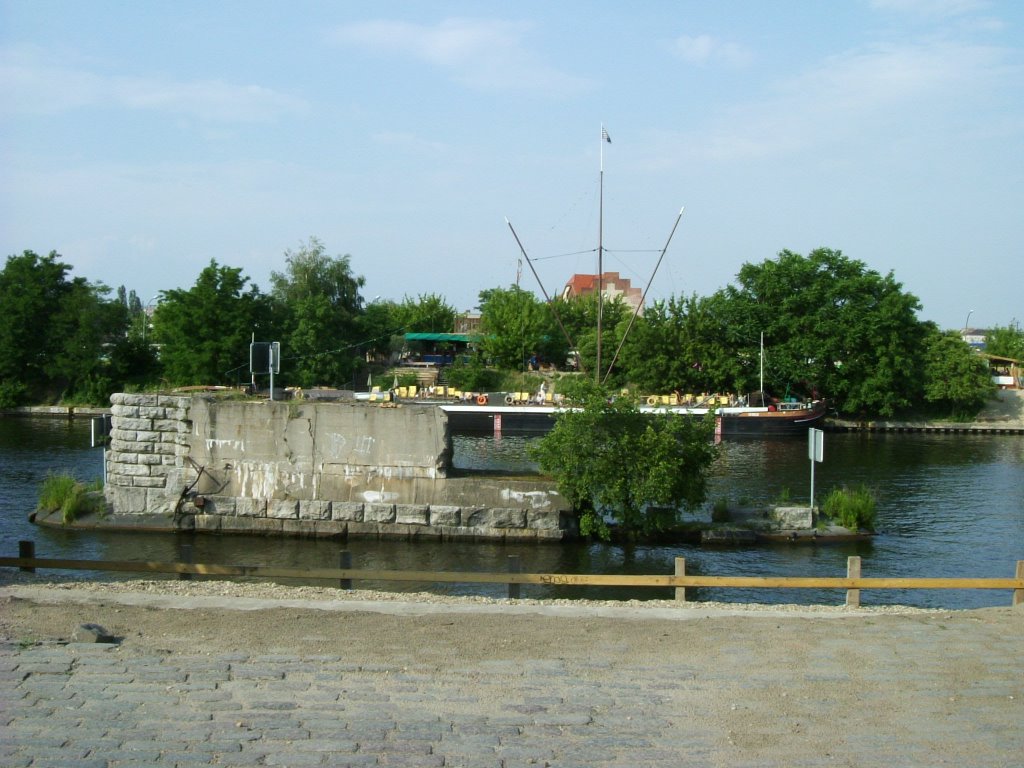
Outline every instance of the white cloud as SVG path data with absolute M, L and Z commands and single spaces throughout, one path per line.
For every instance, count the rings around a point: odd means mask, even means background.
M 956 123 L 965 133 L 985 124 L 986 101 L 1007 89 L 1019 89 L 1020 67 L 1012 62 L 1004 48 L 940 41 L 927 44 L 883 45 L 851 51 L 825 59 L 812 69 L 776 83 L 771 90 L 717 118 L 704 132 L 705 140 L 696 145 L 689 139 L 687 155 L 702 154 L 727 161 L 807 151 L 815 147 L 841 147 L 870 140 L 887 142 L 907 139 L 911 133 L 932 131 L 931 120 L 938 114 L 959 114 Z
M 376 53 L 400 54 L 425 61 L 450 72 L 454 79 L 470 87 L 481 89 L 522 89 L 561 93 L 589 90 L 592 86 L 587 80 L 560 71 L 544 62 L 525 46 L 523 38 L 532 25 L 519 22 L 461 19 L 455 18 L 428 25 L 399 21 L 377 20 L 342 26 L 336 29 L 332 36 L 337 41 L 366 48 Z
M 815 102 L 829 109 L 852 109 L 863 112 L 926 98 L 940 97 L 946 100 L 965 91 L 987 88 L 1003 73 L 1002 52 L 994 47 L 946 42 L 916 45 L 886 45 L 850 52 L 826 59 L 821 66 L 782 85 L 780 90 L 791 95 L 812 96 Z
M 708 64 L 719 63 L 734 67 L 744 66 L 750 62 L 752 58 L 750 51 L 735 43 L 725 42 L 705 34 L 696 36 L 681 35 L 674 42 L 674 49 L 677 55 L 689 62 L 703 66 Z
M 496 54 L 506 56 L 518 50 L 521 36 L 528 25 L 493 21 L 474 21 L 462 19 L 448 19 L 433 26 L 419 25 L 408 22 L 381 20 L 370 21 L 341 27 L 336 32 L 337 39 L 355 43 L 381 50 L 406 53 L 442 66 L 466 66 L 484 57 Z
M 109 83 L 108 93 L 114 102 L 129 108 L 183 113 L 214 120 L 262 120 L 293 110 L 299 105 L 296 100 L 257 85 L 239 85 L 216 80 L 183 83 L 154 81 L 141 78 L 117 78 Z
M 1008 25 L 1002 18 L 987 14 L 992 4 L 984 0 L 871 0 L 873 9 L 890 14 L 897 22 L 909 20 L 924 26 L 930 25 L 946 33 L 952 32 L 986 34 L 1002 33 L 1007 30 Z
M 281 115 L 306 110 L 303 100 L 258 85 L 229 83 L 220 80 L 181 81 L 126 75 L 106 75 L 85 69 L 40 62 L 35 55 L 6 51 L 0 57 L 0 112 L 26 114 L 52 114 L 74 109 L 95 106 L 177 114 L 215 122 L 243 122 L 273 119 Z

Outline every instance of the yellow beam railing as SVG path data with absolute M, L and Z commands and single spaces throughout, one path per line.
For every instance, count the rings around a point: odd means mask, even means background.
M 864 577 L 860 575 L 860 557 L 848 557 L 847 577 L 735 576 L 686 575 L 684 558 L 676 558 L 674 575 L 524 573 L 519 571 L 519 558 L 509 557 L 509 570 L 496 572 L 395 570 L 360 569 L 348 567 L 330 568 L 289 568 L 272 566 L 201 564 L 185 562 L 113 561 L 37 558 L 24 546 L 19 557 L 0 557 L 0 567 L 15 567 L 28 571 L 43 569 L 177 574 L 184 579 L 194 575 L 232 577 L 287 578 L 334 581 L 349 589 L 353 580 L 370 581 L 507 584 L 510 597 L 519 597 L 518 585 L 656 587 L 676 589 L 676 600 L 685 601 L 687 587 L 817 589 L 843 589 L 847 591 L 846 605 L 859 606 L 861 589 L 914 589 L 1013 590 L 1012 605 L 1024 604 L 1024 560 L 1017 561 L 1015 575 L 1007 578 L 895 577 Z M 344 566 L 351 563 L 350 553 L 342 551 L 340 561 Z

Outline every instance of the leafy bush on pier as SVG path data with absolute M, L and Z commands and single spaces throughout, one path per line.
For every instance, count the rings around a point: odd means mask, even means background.
M 875 495 L 864 484 L 851 487 L 844 486 L 831 491 L 825 499 L 822 510 L 825 515 L 853 532 L 860 530 L 873 531 L 875 527 L 877 516 Z

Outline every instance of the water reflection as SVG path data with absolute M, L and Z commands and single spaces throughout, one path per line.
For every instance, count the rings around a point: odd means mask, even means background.
M 530 473 L 538 471 L 537 464 L 528 457 L 528 447 L 538 441 L 536 437 L 517 435 L 452 435 L 453 449 L 452 465 L 458 470 L 481 470 L 500 469 L 515 473 Z
M 35 539 L 39 556 L 91 559 L 179 560 L 182 543 L 193 545 L 195 561 L 305 568 L 336 567 L 340 549 L 351 550 L 354 568 L 438 571 L 504 571 L 511 555 L 519 556 L 524 571 L 546 573 L 672 574 L 676 557 L 686 557 L 687 573 L 715 575 L 844 576 L 848 555 L 862 556 L 864 576 L 1013 576 L 1014 561 L 1024 559 L 1024 441 L 1018 436 L 826 434 L 825 461 L 816 469 L 816 497 L 819 503 L 831 486 L 864 482 L 878 495 L 879 533 L 872 541 L 829 545 L 779 545 L 725 548 L 690 546 L 612 546 L 585 542 L 539 545 L 467 542 L 337 541 L 232 536 L 148 534 L 117 532 L 86 534 L 29 525 L 26 515 L 37 499 L 38 485 L 50 469 L 70 470 L 86 481 L 101 473 L 100 451 L 88 448 L 88 422 L 54 419 L 0 419 L 0 516 L 0 549 L 13 556 L 19 539 Z M 787 489 L 795 501 L 809 497 L 810 467 L 804 440 L 748 440 L 726 442 L 712 472 L 710 496 L 755 502 L 776 499 Z M 525 452 L 533 437 L 466 436 L 455 439 L 455 465 L 463 469 L 505 468 L 517 472 L 536 471 Z M 864 604 L 899 603 L 931 607 L 974 607 L 1010 604 L 1010 592 L 863 591 Z M 843 603 L 843 591 L 724 589 L 689 589 L 692 599 L 773 603 L 796 602 Z M 672 598 L 672 589 L 595 588 L 523 585 L 524 598 Z M 508 593 L 504 585 L 356 582 L 355 587 L 502 597 Z

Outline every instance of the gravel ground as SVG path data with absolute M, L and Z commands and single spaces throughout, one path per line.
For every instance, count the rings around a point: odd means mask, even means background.
M 19 645 L 66 643 L 81 624 L 99 624 L 127 650 L 193 652 L 198 648 L 220 651 L 330 653 L 347 652 L 354 644 L 375 660 L 416 659 L 490 658 L 496 649 L 518 648 L 527 656 L 580 645 L 641 645 L 645 654 L 655 653 L 661 637 L 703 631 L 713 626 L 719 631 L 755 637 L 763 627 L 782 628 L 800 645 L 816 634 L 831 638 L 891 621 L 913 626 L 956 626 L 968 632 L 981 625 L 996 625 L 1018 640 L 1023 653 L 1024 606 L 959 611 L 923 609 L 894 605 L 851 608 L 837 605 L 770 605 L 702 602 L 503 599 L 474 596 L 456 597 L 425 593 L 400 593 L 219 581 L 135 580 L 80 581 L 0 569 L 0 643 Z
M 1020 766 L 1024 739 L 1024 606 L 961 611 L 931 611 L 898 607 L 774 606 L 697 603 L 511 600 L 204 581 L 74 581 L 0 571 L 0 670 L 8 684 L 0 692 L 9 725 L 0 729 L 0 764 L 21 766 L 114 765 L 337 765 L 526 766 L 631 768 L 666 765 L 725 766 Z M 117 642 L 105 647 L 67 642 L 82 623 L 100 624 Z
M 556 629 L 556 634 L 579 632 L 579 623 L 625 620 L 642 624 L 742 617 L 845 620 L 857 617 L 894 616 L 953 616 L 960 612 L 936 611 L 898 606 L 849 607 L 832 605 L 769 605 L 702 602 L 500 599 L 476 596 L 455 597 L 426 593 L 401 593 L 245 582 L 157 580 L 77 580 L 2 569 L 0 575 L 0 643 L 67 642 L 80 624 L 96 623 L 134 647 L 190 649 L 198 643 L 204 647 L 273 649 L 296 643 L 291 634 L 282 634 L 278 628 L 304 626 L 303 636 L 318 638 L 321 653 L 337 650 L 337 644 L 324 639 L 334 637 L 339 614 L 344 614 L 346 626 L 371 625 L 382 615 L 423 621 L 438 631 L 455 620 L 476 622 L 472 633 L 479 642 L 478 652 L 486 657 L 488 644 L 506 642 L 507 622 L 514 618 L 517 629 L 537 620 L 565 619 L 566 627 Z
M 710 602 L 679 602 L 671 600 L 621 600 L 519 599 L 513 600 L 474 596 L 450 596 L 424 592 L 418 593 L 363 590 L 343 590 L 329 587 L 289 586 L 266 582 L 240 582 L 205 580 L 184 581 L 169 579 L 145 580 L 137 579 L 86 580 L 0 570 L 0 588 L 18 585 L 88 595 L 138 594 L 190 598 L 249 598 L 263 601 L 358 602 L 446 605 L 457 607 L 501 606 L 590 609 L 628 609 L 632 611 L 687 611 L 698 610 L 705 612 L 828 615 L 899 614 L 944 612 L 897 605 L 873 606 L 854 608 L 838 605 L 775 605 Z

